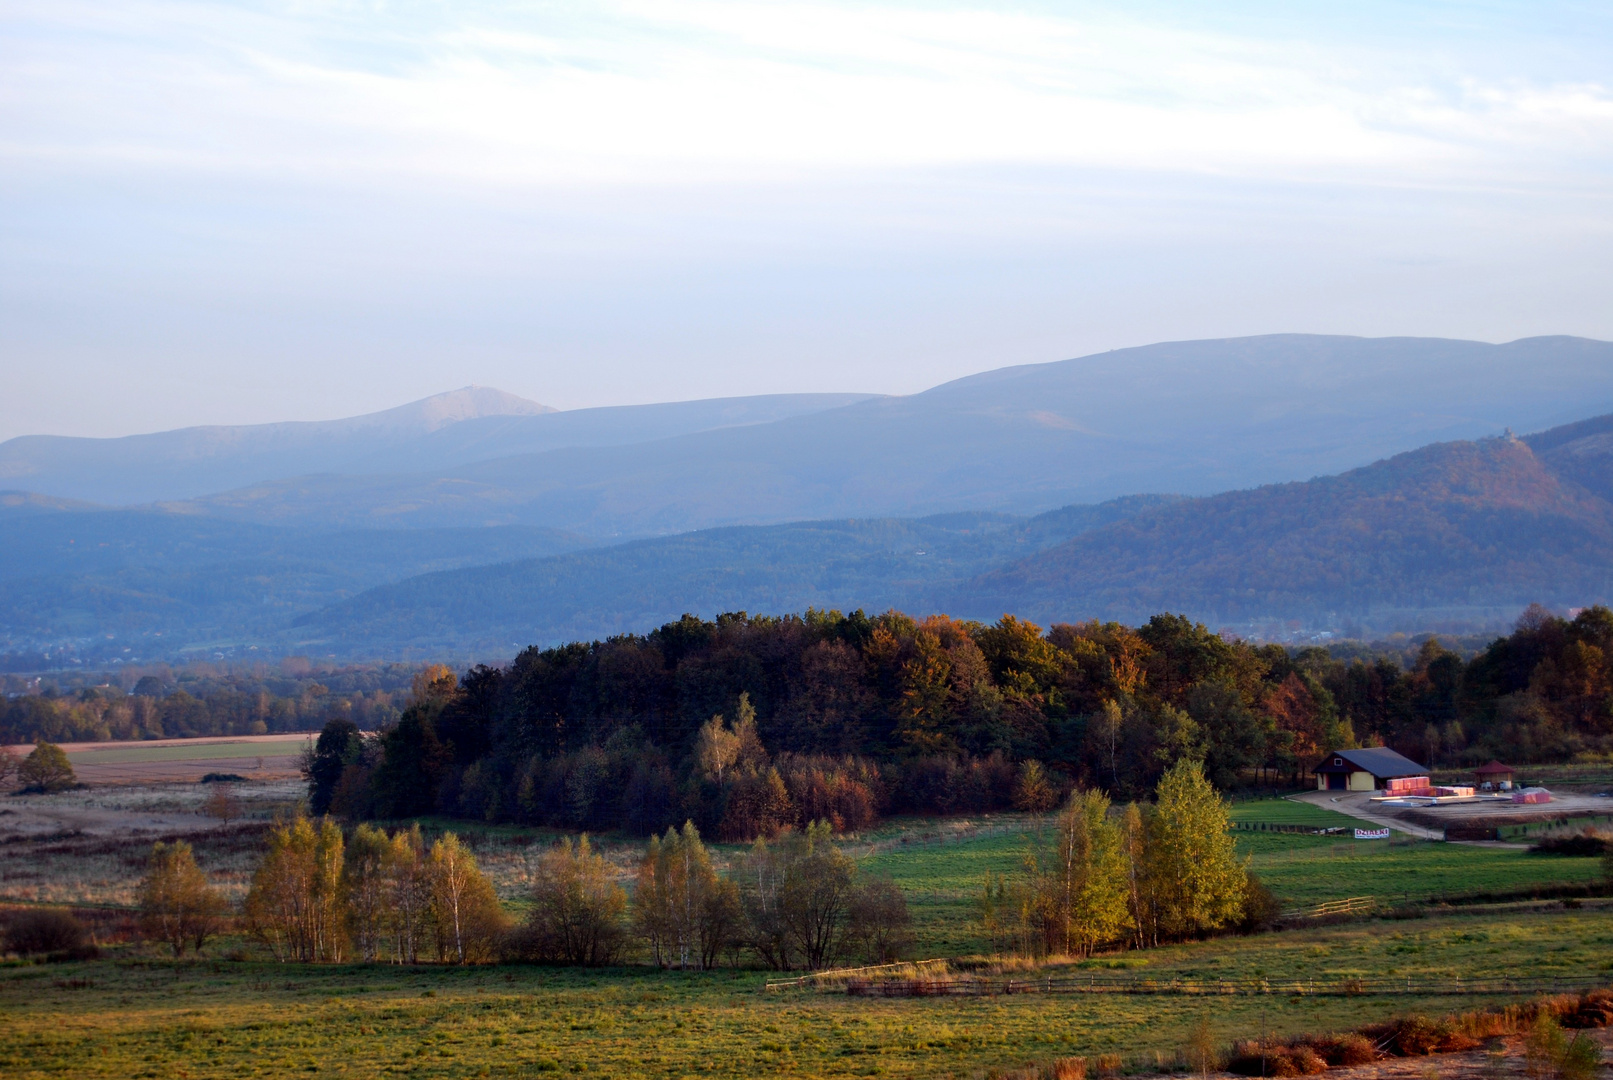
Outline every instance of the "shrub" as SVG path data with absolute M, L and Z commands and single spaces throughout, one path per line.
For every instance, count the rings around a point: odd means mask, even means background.
M 1041 1080 L 1086 1080 L 1087 1072 L 1087 1063 L 1084 1057 L 1067 1057 L 1055 1060 L 1041 1071 Z
M 1566 1045 L 1557 1061 L 1557 1075 L 1563 1080 L 1593 1080 L 1599 1071 L 1602 1057 L 1601 1050 L 1597 1043 L 1584 1034 L 1576 1034 L 1572 1040 Z
M 1560 1022 L 1564 1027 L 1581 1029 L 1613 1026 L 1613 990 L 1600 989 L 1589 992 L 1576 1001 L 1573 1007 L 1560 1016 Z
M 898 961 L 914 945 L 912 922 L 903 891 L 889 878 L 873 878 L 858 885 L 852 896 L 848 913 L 847 935 L 849 944 L 871 963 L 880 964 Z
M 626 942 L 626 892 L 614 882 L 611 870 L 602 857 L 593 851 L 585 834 L 576 846 L 567 838 L 544 854 L 538 865 L 529 918 L 509 939 L 509 950 L 515 958 L 543 962 L 597 967 L 615 962 Z
M 1363 1033 L 1389 1053 L 1399 1056 L 1416 1056 L 1472 1049 L 1480 1045 L 1480 1040 L 1458 1030 L 1448 1021 L 1435 1021 L 1417 1013 L 1366 1028 Z
M 1257 1042 L 1245 1042 L 1237 1045 L 1227 1067 L 1229 1071 L 1239 1075 L 1282 1078 L 1316 1074 L 1326 1070 L 1328 1064 L 1309 1045 L 1287 1046 L 1267 1043 L 1263 1048 Z
M 69 911 L 57 908 L 28 909 L 12 915 L 5 937 L 8 950 L 24 956 L 49 955 L 78 958 L 94 950 L 88 945 L 88 929 Z
M 1239 930 L 1244 933 L 1257 933 L 1268 929 L 1276 923 L 1281 913 L 1281 903 L 1271 889 L 1250 871 L 1246 873 L 1242 915 L 1238 925 Z
M 1113 1076 L 1118 1075 L 1123 1067 L 1123 1060 L 1120 1054 L 1105 1054 L 1097 1057 L 1095 1064 L 1098 1075 L 1103 1076 Z
M 1525 1044 L 1526 1071 L 1530 1076 L 1544 1080 L 1554 1076 L 1567 1048 L 1567 1040 L 1560 1026 L 1550 1012 L 1542 1010 L 1536 1017 Z
M 1342 1066 L 1349 1067 L 1372 1063 L 1379 1056 L 1372 1042 L 1361 1034 L 1352 1032 L 1340 1035 L 1313 1038 L 1308 1040 L 1310 1046 L 1330 1066 Z
M 1528 849 L 1533 853 L 1573 856 L 1600 856 L 1613 848 L 1610 837 L 1588 827 L 1576 834 L 1543 837 Z

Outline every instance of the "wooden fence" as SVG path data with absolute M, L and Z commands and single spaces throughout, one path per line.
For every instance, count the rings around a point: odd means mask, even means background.
M 1378 899 L 1372 896 L 1359 896 L 1340 900 L 1327 902 L 1306 908 L 1283 911 L 1279 917 L 1284 920 L 1318 918 L 1340 915 L 1358 914 L 1373 911 L 1378 907 Z
M 816 988 L 839 988 L 854 979 L 906 977 L 916 979 L 945 975 L 948 962 L 944 958 L 851 968 L 835 969 L 810 973 L 793 978 L 767 981 L 763 988 L 769 992 L 791 989 Z

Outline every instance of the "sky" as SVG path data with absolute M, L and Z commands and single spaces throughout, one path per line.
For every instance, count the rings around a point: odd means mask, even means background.
M 491 385 L 560 408 L 792 391 L 914 392 L 964 374 L 1166 340 L 1281 332 L 1446 336 L 1495 341 L 1548 333 L 1613 339 L 1613 4 L 1583 2 L 870 3 L 768 2 L 430 3 L 4 0 L 0 27 L 0 439 L 34 433 L 110 436 L 196 424 L 330 418 L 372 411 L 466 384 Z

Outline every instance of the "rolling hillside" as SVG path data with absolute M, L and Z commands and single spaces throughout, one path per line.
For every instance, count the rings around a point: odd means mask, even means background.
M 1009 610 L 1042 620 L 1097 617 L 1136 621 L 1163 609 L 1182 611 L 1214 624 L 1273 618 L 1405 628 L 1440 620 L 1473 621 L 1506 616 L 1533 601 L 1564 607 L 1613 600 L 1613 504 L 1581 482 L 1605 475 L 1610 459 L 1603 433 L 1560 439 L 1548 432 L 1536 440 L 1501 438 L 1433 445 L 1337 476 L 1181 502 L 1081 536 L 976 578 L 953 594 L 953 603 L 976 611 Z
M 560 411 L 494 389 L 471 386 L 378 413 L 334 421 L 200 427 L 113 439 L 25 436 L 0 444 L 0 486 L 118 506 L 185 499 L 281 478 L 309 475 L 371 476 L 456 467 L 490 459 L 571 447 L 594 447 L 646 441 L 730 426 L 771 422 L 867 399 L 860 394 L 793 394 Z
M 987 567 L 1174 500 L 1142 495 L 1095 506 L 1070 507 L 1028 520 L 988 514 L 955 514 L 921 519 L 847 520 L 717 529 L 528 561 L 427 575 L 382 587 L 298 619 L 292 630 L 298 649 L 360 651 L 379 641 L 407 643 L 411 648 L 511 650 L 535 641 L 555 642 L 637 632 L 693 612 L 708 616 L 735 609 L 761 613 L 800 611 L 809 607 L 878 610 L 925 605 L 951 585 Z
M 1570 432 L 1436 444 L 1336 476 L 1192 499 L 1133 499 L 1057 511 L 1026 522 L 973 514 L 915 520 L 820 522 L 707 531 L 524 562 L 439 573 L 384 586 L 297 620 L 298 642 L 311 648 L 360 649 L 378 641 L 496 649 L 645 630 L 687 611 L 710 618 L 723 611 L 780 612 L 825 607 L 935 611 L 991 621 L 1007 611 L 1047 623 L 1097 618 L 1139 622 L 1160 611 L 1178 611 L 1217 626 L 1297 620 L 1309 626 L 1375 632 L 1443 626 L 1473 629 L 1502 625 L 1533 600 L 1563 607 L 1613 600 L 1613 505 L 1554 465 L 1571 461 L 1581 476 L 1598 475 L 1613 459 L 1596 449 L 1613 422 L 1612 416 Z
M 0 498 L 0 620 L 0 652 L 79 640 L 81 650 L 151 656 L 202 645 L 267 644 L 293 617 L 383 583 L 427 572 L 571 551 L 590 543 L 585 538 L 552 530 L 527 527 L 330 532 L 302 531 L 143 510 L 83 509 L 48 499 Z
M 182 512 L 310 528 L 536 525 L 603 537 L 640 537 L 731 525 L 981 511 L 1026 515 L 1153 490 L 1198 495 L 1335 473 L 1432 442 L 1538 429 L 1613 408 L 1613 344 L 1570 338 L 1536 338 L 1500 345 L 1433 339 L 1280 336 L 1161 344 L 1054 363 L 999 369 L 904 397 L 759 399 L 465 420 L 369 454 L 330 459 L 310 469 L 266 472 L 174 507 Z M 34 487 L 55 494 L 85 497 L 86 489 Z

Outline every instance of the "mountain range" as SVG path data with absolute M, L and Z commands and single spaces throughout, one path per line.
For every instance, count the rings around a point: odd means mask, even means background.
M 0 651 L 72 647 L 105 656 L 248 648 L 333 654 L 507 655 L 520 645 L 643 629 L 684 613 L 894 607 L 990 619 L 1008 610 L 1046 621 L 1093 617 L 1137 620 L 1164 609 L 1239 628 L 1278 621 L 1355 630 L 1497 625 L 1530 601 L 1577 605 L 1608 597 L 1613 487 L 1613 344 L 1569 338 L 1536 338 L 1500 346 L 1436 340 L 1286 336 L 1168 344 L 983 374 L 910 396 L 790 395 L 559 412 L 497 391 L 472 388 L 350 421 L 196 429 L 106 441 L 32 436 L 0 444 L 0 472 L 22 490 L 0 498 Z

